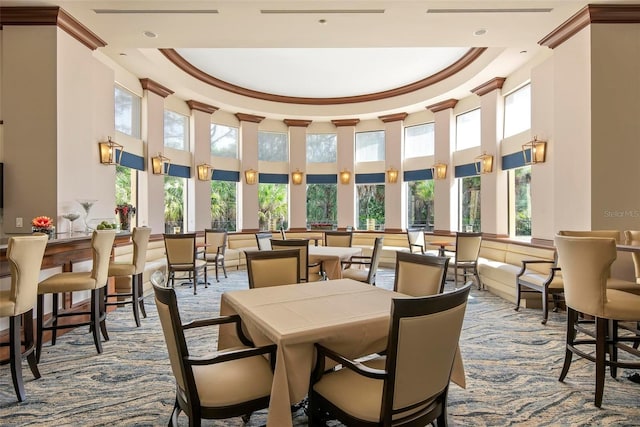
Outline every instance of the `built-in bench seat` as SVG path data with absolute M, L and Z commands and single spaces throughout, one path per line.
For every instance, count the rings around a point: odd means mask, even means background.
M 407 236 L 406 232 L 394 233 L 359 232 L 353 232 L 352 246 L 362 248 L 362 256 L 372 256 L 374 242 L 377 237 L 384 237 L 383 246 L 379 262 L 379 266 L 393 268 L 395 268 L 396 260 L 396 251 L 408 252 L 409 248 Z

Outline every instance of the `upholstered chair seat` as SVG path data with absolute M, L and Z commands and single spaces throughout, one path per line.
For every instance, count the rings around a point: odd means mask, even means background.
M 382 250 L 384 237 L 377 237 L 374 242 L 372 254 L 370 257 L 366 256 L 353 256 L 347 261 L 343 261 L 343 266 L 348 267 L 342 270 L 342 274 L 343 278 L 347 278 L 359 281 L 373 285 L 375 285 L 375 281 L 380 257 Z M 350 268 L 354 266 L 363 268 Z

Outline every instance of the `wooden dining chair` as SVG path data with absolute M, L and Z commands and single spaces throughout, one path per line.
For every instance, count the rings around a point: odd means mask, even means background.
M 227 231 L 219 229 L 205 229 L 205 245 L 204 257 L 208 265 L 213 264 L 215 267 L 215 271 L 216 281 L 219 282 L 219 268 L 222 267 L 225 279 L 227 275 L 225 263 L 225 255 L 227 244 Z
M 271 240 L 273 236 L 271 232 L 259 232 L 255 234 L 258 249 L 261 250 L 271 250 Z
M 373 250 L 371 256 L 353 255 L 348 261 L 344 261 L 343 264 L 348 267 L 342 271 L 342 277 L 360 281 L 368 284 L 375 285 L 375 281 L 380 257 L 383 245 L 384 237 L 377 237 L 374 242 Z M 363 267 L 365 268 L 352 268 L 353 266 Z
M 324 246 L 341 247 L 352 247 L 353 232 L 349 231 L 324 231 Z
M 196 257 L 196 233 L 186 233 L 184 234 L 164 234 L 164 239 L 166 254 L 169 280 L 173 288 L 175 285 L 176 273 L 187 273 L 187 279 L 193 283 L 194 296 L 197 292 L 198 272 L 201 272 L 204 277 L 204 287 L 208 288 L 207 275 L 207 261 Z
M 478 272 L 478 260 L 482 239 L 482 233 L 462 232 L 456 233 L 456 244 L 455 249 L 447 249 L 447 252 L 454 252 L 454 259 L 449 263 L 454 265 L 454 279 L 455 287 L 457 287 L 459 275 L 463 277 L 463 284 L 470 276 L 476 279 L 478 289 L 482 289 L 482 284 Z
M 281 249 L 281 250 L 259 251 L 245 251 L 245 255 L 247 263 L 247 268 L 249 288 L 255 288 L 293 284 L 300 283 L 301 272 L 300 249 Z
M 423 254 L 425 253 L 425 245 L 424 228 L 408 228 L 407 231 L 407 235 L 409 247 L 409 251 L 412 253 L 416 252 Z
M 450 260 L 448 257 L 439 257 L 398 251 L 396 254 L 396 261 L 394 285 L 394 291 L 407 295 L 416 296 L 428 296 L 444 292 L 448 264 Z
M 319 262 L 311 264 L 309 262 L 309 239 L 291 239 L 287 240 L 271 239 L 271 246 L 273 250 L 292 249 L 296 248 L 300 250 L 300 281 L 305 282 L 310 282 L 322 280 L 324 279 L 324 274 L 322 262 Z

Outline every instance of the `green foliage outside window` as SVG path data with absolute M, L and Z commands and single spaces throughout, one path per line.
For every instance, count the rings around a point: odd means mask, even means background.
M 215 229 L 223 229 L 229 231 L 236 231 L 236 183 L 224 181 L 211 181 L 211 212 L 212 220 L 211 227 Z
M 169 176 L 165 176 L 164 181 L 164 197 L 165 207 L 164 212 L 165 228 L 165 232 L 172 233 L 178 226 L 183 233 L 184 231 L 183 225 L 184 219 L 184 207 L 185 201 L 184 196 L 185 178 L 181 178 Z
M 283 184 L 259 184 L 258 189 L 259 213 L 259 230 L 276 230 L 282 227 L 287 228 L 286 220 L 288 216 L 287 185 Z
M 480 176 L 464 177 L 461 182 L 461 231 L 466 232 L 480 232 L 481 223 L 480 218 L 481 207 L 480 200 Z
M 531 166 L 527 166 L 515 169 L 515 197 L 516 229 L 516 236 L 531 236 L 531 201 L 530 192 L 531 170 Z
M 383 229 L 385 222 L 385 188 L 384 184 L 361 184 L 356 186 L 357 190 L 358 210 L 358 229 L 366 230 L 369 221 L 375 220 L 375 229 Z
M 116 205 L 127 204 L 132 203 L 131 196 L 132 191 L 131 174 L 132 170 L 129 168 L 120 165 L 116 165 L 115 187 Z
M 308 228 L 334 228 L 337 224 L 337 184 L 309 184 L 307 187 L 307 216 Z
M 427 231 L 432 231 L 434 226 L 434 180 L 425 180 L 423 181 L 414 181 L 408 182 L 408 223 L 409 227 L 418 227 L 423 228 Z

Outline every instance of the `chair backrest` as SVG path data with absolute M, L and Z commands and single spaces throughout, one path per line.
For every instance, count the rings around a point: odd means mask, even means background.
M 192 370 L 184 361 L 189 354 L 180 316 L 175 292 L 173 288 L 161 286 L 152 279 L 157 310 L 164 336 L 168 352 L 171 368 L 178 387 L 186 396 L 187 402 L 194 407 L 200 406 L 200 403 Z
M 13 304 L 12 313 L 3 313 L 3 315 L 16 316 L 24 313 L 32 309 L 35 305 L 37 297 L 37 292 L 42 261 L 48 238 L 46 234 L 38 233 L 34 235 L 10 237 L 8 240 L 6 255 L 11 275 L 11 286 L 9 294 L 9 299 Z
M 482 233 L 472 233 L 458 232 L 456 235 L 456 257 L 455 255 L 456 262 L 477 262 L 478 257 L 482 240 Z
M 423 253 L 424 251 L 425 242 L 424 229 L 422 228 L 408 228 L 407 231 L 407 237 L 408 239 L 410 252 L 416 252 Z M 418 248 L 416 245 L 420 246 L 422 249 Z
M 132 232 L 133 252 L 133 264 L 135 267 L 135 274 L 139 274 L 143 272 L 146 264 L 146 254 L 151 232 L 151 228 L 147 227 L 135 227 Z
M 621 233 L 617 230 L 560 230 L 557 234 L 561 236 L 584 237 L 590 237 L 613 238 L 617 242 L 619 242 Z
M 448 387 L 464 318 L 471 282 L 452 292 L 419 298 L 393 299 L 391 311 L 390 329 L 387 349 L 386 370 L 389 376 L 383 383 L 382 425 L 392 425 L 392 419 L 406 415 L 418 419 L 413 425 L 425 425 L 429 422 L 420 423 L 421 415 L 426 418 L 432 409 L 430 402 L 434 400 L 445 408 Z
M 614 238 L 562 236 L 558 234 L 554 237 L 558 255 L 558 264 L 561 268 L 563 280 L 566 305 L 579 312 L 594 316 L 602 317 L 604 313 L 604 307 L 607 301 L 606 293 L 607 289 L 606 285 L 610 268 L 617 256 L 616 242 Z
M 375 280 L 383 245 L 384 237 L 378 237 L 375 239 L 371 258 L 371 264 L 368 272 L 367 283 L 371 284 L 375 284 Z
M 300 249 L 281 249 L 283 250 L 259 251 L 245 251 L 249 284 L 249 288 L 255 288 L 284 285 L 300 283 Z
M 205 252 L 208 253 L 217 254 L 220 247 L 220 255 L 224 255 L 226 250 L 227 242 L 227 231 L 220 229 L 205 229 L 205 242 L 207 246 L 205 246 Z
M 294 249 L 300 249 L 300 281 L 308 281 L 308 252 L 309 240 L 305 239 L 281 240 L 275 239 L 271 239 L 271 246 L 273 250 Z
M 196 241 L 196 233 L 186 233 L 184 234 L 163 234 L 164 238 L 167 261 L 169 265 L 195 265 Z
M 353 234 L 351 231 L 325 231 L 324 235 L 325 239 L 324 246 L 342 247 L 351 247 Z
M 625 240 L 625 244 L 628 245 L 640 246 L 640 230 L 625 230 L 624 232 Z M 631 254 L 634 265 L 636 280 L 640 282 L 640 253 L 636 252 L 632 252 Z
M 109 263 L 110 262 L 112 249 L 116 234 L 116 230 L 93 230 L 91 245 L 92 247 L 92 255 L 93 261 L 91 277 L 96 280 L 96 289 L 107 285 Z
M 449 257 L 439 257 L 428 255 L 408 253 L 398 251 L 396 254 L 396 262 L 394 286 L 394 291 L 413 296 L 427 296 L 442 293 L 444 289 Z
M 271 250 L 271 240 L 273 236 L 271 232 L 257 232 L 259 233 L 255 233 L 257 244 L 258 249 L 261 250 Z

